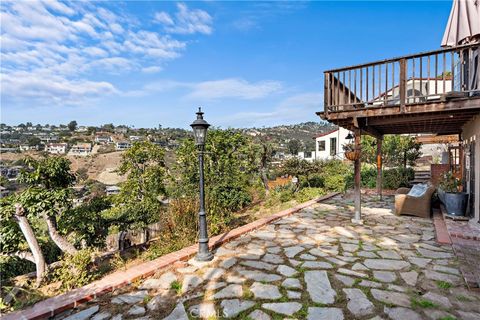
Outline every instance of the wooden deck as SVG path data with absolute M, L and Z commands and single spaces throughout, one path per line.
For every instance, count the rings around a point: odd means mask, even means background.
M 444 49 L 327 71 L 325 73 L 325 94 L 324 111 L 316 113 L 323 119 L 353 131 L 357 129 L 374 136 L 379 137 L 385 134 L 428 133 L 437 134 L 457 134 L 461 132 L 461 127 L 475 115 L 480 113 L 480 90 L 479 85 L 480 67 L 476 55 L 480 56 L 480 44 L 473 44 L 454 48 Z

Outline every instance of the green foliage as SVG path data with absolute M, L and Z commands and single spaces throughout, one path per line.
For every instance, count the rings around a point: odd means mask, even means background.
M 297 155 L 300 150 L 302 146 L 302 142 L 297 139 L 290 139 L 287 144 L 287 147 L 291 155 Z
M 147 141 L 143 142 L 137 142 L 123 154 L 121 163 L 118 170 L 119 174 L 127 176 L 127 180 L 120 185 L 121 189 L 118 195 L 113 196 L 113 201 L 114 205 L 105 216 L 111 220 L 116 221 L 121 230 L 125 230 L 131 228 L 142 228 L 149 224 L 159 220 L 162 204 L 160 200 L 166 195 L 165 181 L 167 176 L 167 171 L 164 159 L 164 150 L 160 147 L 150 142 Z
M 111 207 L 111 199 L 105 196 L 97 196 L 90 199 L 86 202 L 75 208 L 69 210 L 60 215 L 58 226 L 64 233 L 69 234 L 73 237 L 76 245 L 83 243 L 88 246 L 92 246 L 101 248 L 105 246 L 105 240 L 108 233 L 108 229 L 112 221 L 105 217 L 102 212 Z
M 448 289 L 452 287 L 452 284 L 448 282 L 444 281 L 439 281 L 441 280 L 437 281 L 436 280 L 437 287 L 443 289 Z
M 411 166 L 415 165 L 415 162 L 421 155 L 420 149 L 422 145 L 416 141 L 415 137 L 398 135 L 385 135 L 382 145 L 382 150 L 383 164 L 388 167 L 402 167 L 406 168 L 408 164 Z M 376 163 L 376 139 L 367 135 L 363 135 L 361 144 L 362 152 L 362 161 L 367 163 L 374 164 Z
M 382 185 L 384 189 L 397 189 L 400 187 L 407 187 L 410 181 L 414 179 L 414 168 L 408 168 L 398 167 L 400 168 L 384 169 L 383 172 Z M 369 164 L 362 166 L 361 171 L 361 186 L 368 188 L 375 188 L 376 186 L 377 170 L 375 166 Z M 354 177 L 353 172 L 347 177 L 347 185 L 350 189 L 354 184 Z
M 438 305 L 429 300 L 425 299 L 412 299 L 411 302 L 411 306 L 414 308 L 434 308 L 438 307 Z
M 296 193 L 294 197 L 297 202 L 302 203 L 308 201 L 326 194 L 326 192 L 321 188 L 316 188 L 306 187 L 308 188 L 303 188 L 298 192 Z
M 459 192 L 461 185 L 462 187 L 461 180 L 454 176 L 452 172 L 448 172 L 444 173 L 440 182 L 439 187 L 445 192 L 454 193 Z
M 178 294 L 176 295 L 180 295 L 182 290 L 182 284 L 178 281 L 177 280 L 173 281 L 170 285 L 170 288 L 176 292 Z
M 67 291 L 69 291 L 75 288 L 80 287 L 89 283 L 97 278 L 98 274 L 97 270 L 94 265 L 93 254 L 91 250 L 87 249 L 85 250 L 81 250 L 72 255 L 70 254 L 65 255 L 61 265 L 61 266 L 54 270 L 54 281 L 61 281 L 61 288 Z
M 259 182 L 259 167 L 258 150 L 253 144 L 249 137 L 231 129 L 225 130 L 215 130 L 209 131 L 205 147 L 204 164 L 205 191 L 206 197 L 206 208 L 209 226 L 209 231 L 213 234 L 219 233 L 226 228 L 233 218 L 233 213 L 251 203 L 252 198 L 249 192 L 252 186 Z M 172 182 L 170 192 L 173 198 L 178 199 L 183 197 L 194 198 L 198 197 L 199 172 L 196 148 L 192 139 L 184 139 L 176 151 L 177 164 L 175 168 L 175 175 L 178 179 Z
M 352 171 L 352 167 L 348 164 L 339 160 L 331 160 L 327 161 L 316 161 L 317 165 L 320 175 L 323 179 L 324 183 L 324 188 L 329 191 L 344 192 L 347 187 L 347 180 L 348 176 Z

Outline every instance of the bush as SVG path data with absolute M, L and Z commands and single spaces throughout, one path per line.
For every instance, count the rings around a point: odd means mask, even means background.
M 89 283 L 98 277 L 98 272 L 96 267 L 94 266 L 93 251 L 86 249 L 88 250 L 81 250 L 74 254 L 66 254 L 60 267 L 54 270 L 54 281 L 61 281 L 61 288 L 66 291 L 70 291 L 74 288 L 80 287 Z
M 318 197 L 326 194 L 325 190 L 321 188 L 304 188 L 295 194 L 295 200 L 296 200 L 301 203 L 311 200 Z
M 399 167 L 401 168 L 396 168 L 384 170 L 383 175 L 383 188 L 388 189 L 396 189 L 402 187 L 409 187 L 409 181 L 413 180 L 415 173 L 413 168 L 407 168 Z
M 382 187 L 385 189 L 397 189 L 401 187 L 407 187 L 410 181 L 414 179 L 414 172 L 413 168 L 405 168 L 401 167 L 399 168 L 384 169 L 383 172 Z M 368 165 L 362 167 L 361 172 L 361 186 L 367 188 L 375 188 L 376 186 L 377 170 L 375 166 Z M 352 172 L 347 179 L 347 184 L 348 188 L 353 188 L 354 184 L 354 173 Z

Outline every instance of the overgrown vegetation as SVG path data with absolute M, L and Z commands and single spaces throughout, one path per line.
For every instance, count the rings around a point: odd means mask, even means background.
M 0 200 L 0 244 L 1 248 L 0 267 L 3 282 L 17 275 L 36 270 L 37 276 L 35 286 L 56 283 L 62 291 L 69 290 L 86 284 L 112 269 L 125 268 L 128 260 L 119 254 L 114 256 L 107 267 L 95 263 L 96 255 L 104 249 L 106 237 L 110 234 L 125 230 L 145 228 L 149 223 L 160 222 L 163 228 L 158 241 L 151 243 L 148 249 L 141 254 L 141 259 L 153 259 L 196 243 L 198 235 L 198 151 L 191 136 L 181 141 L 176 151 L 174 164 L 166 166 L 164 148 L 149 141 L 138 142 L 124 153 L 118 172 L 126 177 L 126 181 L 120 184 L 120 193 L 112 196 L 105 196 L 102 184 L 91 184 L 85 171 L 71 173 L 69 161 L 61 157 L 49 157 L 23 160 L 27 168 L 21 175 L 22 191 Z M 274 208 L 304 202 L 333 191 L 343 192 L 352 186 L 353 170 L 351 163 L 338 160 L 308 162 L 294 157 L 284 161 L 280 167 L 271 167 L 273 150 L 268 139 L 254 138 L 237 130 L 224 130 L 214 129 L 209 131 L 205 152 L 205 170 L 206 206 L 209 235 L 213 236 L 245 223 L 239 213 L 259 204 L 266 208 Z M 384 170 L 384 188 L 394 189 L 407 184 L 413 177 L 413 170 L 403 166 L 416 156 L 407 150 L 402 159 L 390 157 L 387 163 L 395 163 L 401 167 Z M 376 180 L 376 167 L 365 165 L 362 169 L 362 182 L 365 187 L 374 187 Z M 77 180 L 86 184 L 91 191 L 83 196 L 80 204 L 74 204 L 74 195 L 71 188 Z M 292 182 L 269 189 L 267 177 L 274 178 L 279 176 L 289 177 Z M 61 261 L 56 268 L 50 269 L 46 266 L 56 261 Z M 391 145 L 397 146 L 403 142 L 392 139 Z

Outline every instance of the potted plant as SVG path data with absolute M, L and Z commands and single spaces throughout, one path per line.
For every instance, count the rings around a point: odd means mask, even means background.
M 346 143 L 342 145 L 343 151 L 344 149 L 345 157 L 349 160 L 354 161 L 359 159 L 361 154 L 359 146 L 358 149 L 353 142 L 352 144 L 350 141 L 350 143 Z
M 463 216 L 465 215 L 468 202 L 468 193 L 464 192 L 461 192 L 462 186 L 461 180 L 454 176 L 452 172 L 446 172 L 443 176 L 440 182 L 438 192 L 439 198 L 443 203 L 448 214 L 454 216 Z

